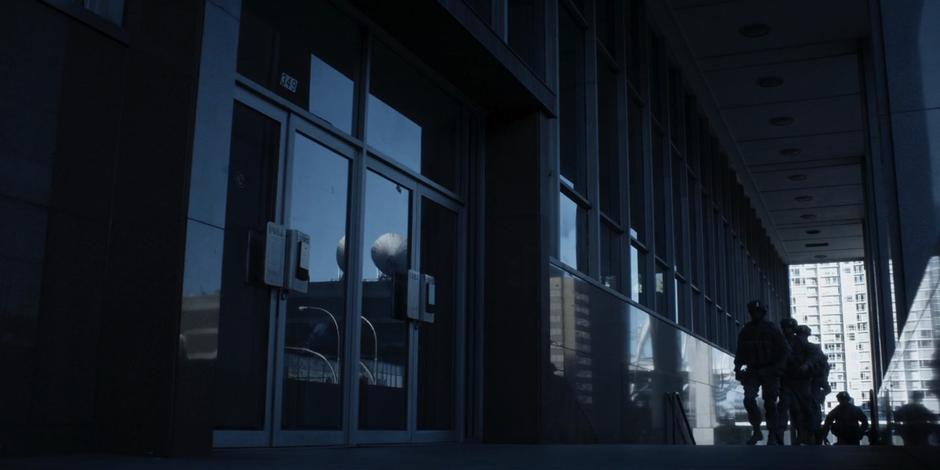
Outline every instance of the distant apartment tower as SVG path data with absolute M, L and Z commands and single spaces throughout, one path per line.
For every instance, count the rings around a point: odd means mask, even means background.
M 830 410 L 837 404 L 836 395 L 839 391 L 847 391 L 855 398 L 857 403 L 866 407 L 873 386 L 866 279 L 863 261 L 794 265 L 790 267 L 791 305 L 791 316 L 801 324 L 809 326 L 813 333 L 810 340 L 821 345 L 828 357 L 831 368 L 829 378 L 832 391 L 826 398 L 825 409 Z

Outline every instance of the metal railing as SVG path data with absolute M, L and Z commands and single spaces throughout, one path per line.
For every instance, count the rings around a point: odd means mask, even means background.
M 671 440 L 670 444 L 687 444 L 696 445 L 693 431 L 682 403 L 681 396 L 678 392 L 665 392 L 665 398 L 666 416 L 668 421 L 668 425 L 666 431 L 670 433 Z

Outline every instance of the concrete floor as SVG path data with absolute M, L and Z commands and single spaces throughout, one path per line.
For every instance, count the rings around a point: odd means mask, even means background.
M 940 448 L 913 449 L 900 447 L 777 447 L 715 446 L 711 447 L 602 445 L 465 445 L 402 446 L 338 448 L 249 449 L 218 451 L 207 457 L 172 459 L 103 455 L 80 455 L 0 460 L 0 468 L 119 468 L 142 469 L 155 468 L 244 469 L 267 468 L 294 468 L 335 470 L 346 469 L 434 469 L 461 470 L 510 469 L 747 469 L 767 470 L 784 469 L 940 469 Z

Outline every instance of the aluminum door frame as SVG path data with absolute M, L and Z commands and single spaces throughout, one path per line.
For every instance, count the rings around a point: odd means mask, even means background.
M 456 237 L 455 244 L 457 260 L 454 283 L 455 287 L 454 338 L 454 376 L 452 430 L 421 430 L 415 425 L 412 434 L 411 442 L 455 442 L 461 440 L 466 419 L 465 396 L 466 374 L 466 334 L 468 303 L 467 293 L 469 277 L 468 250 L 468 212 L 466 206 L 431 188 L 419 184 L 418 206 L 426 199 L 454 213 L 456 217 Z M 420 344 L 419 332 L 417 332 L 414 345 L 416 352 L 415 377 L 419 371 L 417 356 L 421 351 L 417 349 Z M 414 401 L 415 421 L 417 418 L 417 386 L 414 392 Z
M 455 268 L 456 302 L 454 341 L 455 354 L 453 426 L 451 430 L 417 430 L 417 377 L 419 366 L 419 333 L 416 322 L 408 322 L 408 337 L 409 353 L 407 378 L 406 425 L 405 430 L 364 430 L 359 428 L 358 415 L 358 400 L 350 410 L 350 433 L 349 444 L 379 444 L 460 441 L 465 420 L 464 412 L 465 360 L 465 326 L 467 306 L 467 210 L 464 204 L 414 178 L 407 169 L 400 168 L 398 164 L 372 152 L 367 152 L 362 171 L 363 181 L 368 170 L 411 190 L 409 229 L 411 233 L 410 266 L 420 266 L 421 252 L 421 205 L 424 198 L 454 212 L 457 218 L 457 248 L 458 264 Z M 359 342 L 362 336 L 356 335 L 355 361 L 359 360 Z M 356 294 L 360 303 L 357 307 L 361 309 L 361 272 Z M 358 221 L 360 228 L 364 226 L 364 210 Z M 358 379 L 354 385 L 356 397 L 358 397 Z M 360 196 L 365 197 L 364 187 Z
M 343 444 L 347 441 L 345 431 L 348 427 L 350 395 L 349 380 L 356 380 L 357 375 L 350 375 L 350 350 L 352 329 L 350 318 L 352 317 L 350 287 L 350 270 L 352 263 L 351 251 L 347 249 L 347 261 L 345 295 L 344 301 L 346 310 L 345 327 L 342 335 L 343 361 L 340 372 L 343 390 L 341 407 L 342 419 L 341 429 L 327 430 L 288 430 L 282 429 L 284 381 L 284 347 L 287 318 L 287 299 L 280 299 L 278 303 L 277 334 L 275 338 L 275 369 L 272 387 L 274 400 L 271 410 L 273 417 L 271 446 L 275 447 Z M 294 159 L 294 147 L 298 133 L 348 160 L 349 165 L 347 203 L 347 247 L 353 246 L 354 240 L 355 225 L 350 223 L 350 215 L 354 206 L 361 198 L 361 191 L 355 187 L 355 175 L 358 158 L 358 151 L 357 147 L 326 132 L 308 120 L 294 113 L 288 113 L 288 145 L 284 156 L 285 178 L 282 194 L 284 221 L 291 228 L 288 218 L 293 202 L 290 198 Z M 309 234 L 315 238 L 317 234 Z
M 458 200 L 455 194 L 426 183 L 424 178 L 391 159 L 366 148 L 355 139 L 345 139 L 328 130 L 324 130 L 317 117 L 240 76 L 235 88 L 235 100 L 279 122 L 280 130 L 275 222 L 283 223 L 288 212 L 286 202 L 288 174 L 295 133 L 298 131 L 351 160 L 350 172 L 347 245 L 347 279 L 346 292 L 347 323 L 345 332 L 343 398 L 343 430 L 322 430 L 284 431 L 279 429 L 283 372 L 280 366 L 283 361 L 281 343 L 286 316 L 286 302 L 280 301 L 278 289 L 272 289 L 272 313 L 269 319 L 269 330 L 265 425 L 263 430 L 213 430 L 213 446 L 217 448 L 321 445 L 336 444 L 367 444 L 460 441 L 466 421 L 466 325 L 468 312 L 469 252 L 468 238 L 469 220 L 467 203 Z M 360 430 L 358 420 L 358 365 L 360 358 L 361 322 L 348 322 L 348 316 L 361 313 L 362 301 L 361 272 L 364 219 L 365 177 L 368 171 L 372 171 L 411 190 L 409 226 L 413 236 L 411 266 L 420 266 L 420 208 L 422 200 L 426 198 L 456 213 L 458 226 L 456 284 L 454 412 L 452 430 L 417 430 L 417 382 L 419 337 L 414 323 L 409 325 L 408 393 L 405 430 Z
M 262 447 L 270 445 L 273 426 L 272 420 L 273 392 L 271 387 L 275 366 L 275 343 L 279 305 L 277 289 L 271 289 L 269 314 L 265 396 L 265 414 L 263 427 L 259 430 L 213 430 L 213 447 L 219 448 L 240 447 Z M 236 86 L 235 91 L 235 101 L 279 123 L 279 137 L 274 202 L 274 222 L 282 223 L 284 218 L 283 203 L 283 190 L 286 173 L 283 162 L 287 144 L 288 116 L 287 111 Z

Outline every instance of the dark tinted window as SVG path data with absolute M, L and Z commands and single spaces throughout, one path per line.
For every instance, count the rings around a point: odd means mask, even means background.
M 600 202 L 601 210 L 614 220 L 620 221 L 620 177 L 619 142 L 618 132 L 620 128 L 618 117 L 618 104 L 617 75 L 610 67 L 606 65 L 605 60 L 599 55 L 598 60 L 597 83 L 599 151 L 599 168 Z
M 375 42 L 373 48 L 371 73 L 366 125 L 366 141 L 370 146 L 394 160 L 448 188 L 455 189 L 458 162 L 462 161 L 467 147 L 462 144 L 464 136 L 462 127 L 465 122 L 459 103 L 397 54 L 381 43 Z
M 630 99 L 628 108 L 629 148 L 630 203 L 631 205 L 630 222 L 633 236 L 641 241 L 645 241 L 646 192 L 645 175 L 645 162 L 643 138 L 643 118 L 641 104 L 634 99 Z
M 584 44 L 583 30 L 570 15 L 562 11 L 560 18 L 559 66 L 560 84 L 560 140 L 561 178 L 583 194 L 587 183 L 585 137 Z
M 544 0 L 508 0 L 506 4 L 507 12 L 507 40 L 509 45 L 513 50 L 529 67 L 538 76 L 544 78 L 545 74 L 545 33 Z
M 259 0 L 246 0 L 243 7 L 238 58 L 238 72 L 301 107 L 310 111 L 344 132 L 352 134 L 354 128 L 355 84 L 359 79 L 361 58 L 361 33 L 355 23 L 341 13 L 326 0 L 272 2 Z

